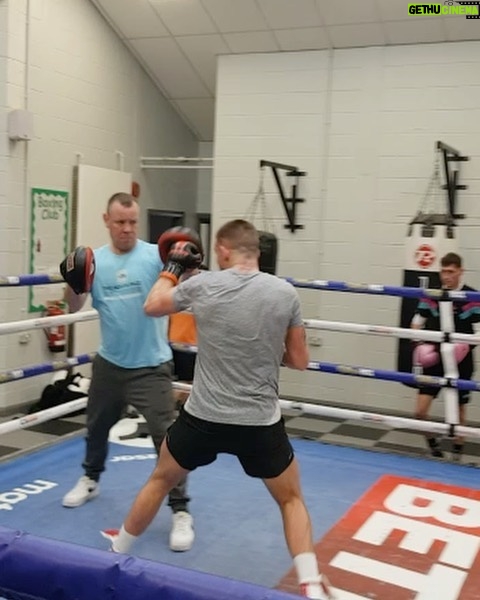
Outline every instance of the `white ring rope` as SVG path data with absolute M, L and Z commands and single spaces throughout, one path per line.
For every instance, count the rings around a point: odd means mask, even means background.
M 304 319 L 303 323 L 307 329 L 324 330 L 336 332 L 341 332 L 407 339 L 418 341 L 424 341 L 440 343 L 446 339 L 445 332 L 412 329 L 380 325 L 321 320 L 309 319 Z M 67 325 L 79 322 L 89 321 L 98 319 L 98 312 L 93 310 L 63 315 L 31 319 L 0 324 L 0 335 L 10 334 L 59 325 Z M 451 342 L 462 342 L 474 345 L 480 344 L 480 334 L 462 334 L 453 332 L 448 335 Z M 181 344 L 176 344 L 181 349 Z
M 422 330 L 396 327 L 333 321 L 304 319 L 305 328 L 312 329 L 363 334 L 378 336 L 391 337 L 421 341 L 435 342 L 440 343 L 446 339 L 445 332 L 439 331 Z M 461 334 L 451 332 L 448 337 L 451 342 L 464 342 L 473 345 L 480 344 L 480 335 L 474 334 Z
M 380 424 L 394 428 L 403 428 L 423 432 L 433 432 L 447 437 L 451 432 L 449 424 L 431 421 L 422 421 L 408 418 L 327 406 L 288 400 L 278 399 L 282 409 L 295 411 L 300 415 L 311 415 L 344 419 Z M 27 428 L 37 424 L 86 408 L 88 398 L 84 397 L 51 408 L 0 424 L 0 435 Z M 454 429 L 457 435 L 474 438 L 480 438 L 480 429 L 466 426 L 458 426 Z M 173 382 L 173 388 L 189 392 L 193 386 L 185 383 Z
M 56 406 L 24 416 L 20 418 L 0 423 L 0 435 L 27 428 L 64 415 L 69 414 L 78 410 L 82 410 L 86 407 L 88 399 L 87 397 L 82 397 L 65 403 L 60 405 Z
M 66 325 L 79 322 L 94 320 L 98 318 L 98 312 L 94 310 L 48 317 L 43 317 L 20 321 L 15 321 L 0 324 L 0 335 L 9 334 L 55 326 L 62 325 Z
M 452 342 L 464 342 L 474 345 L 480 343 L 480 335 L 461 334 L 455 333 L 449 329 L 445 331 L 431 331 L 376 325 L 305 319 L 304 324 L 306 328 L 350 333 L 354 333 L 440 343 L 452 352 Z M 453 436 L 452 423 L 442 423 L 368 412 L 280 399 L 281 408 L 295 411 L 299 414 L 306 414 L 379 423 L 395 428 L 407 428 L 413 430 Z M 343 282 L 332 282 L 320 281 L 306 282 L 289 280 L 294 286 L 337 291 L 390 295 L 417 298 L 423 295 L 445 299 L 463 299 L 470 295 L 475 301 L 479 293 L 463 293 L 457 297 L 457 293 L 438 290 L 425 290 L 366 284 L 347 284 Z M 0 335 L 99 319 L 97 311 L 92 310 L 69 314 L 0 324 Z M 19 430 L 85 408 L 89 399 L 85 397 L 0 424 L 0 434 Z M 460 426 L 455 424 L 455 434 L 480 439 L 480 428 Z M 16 278 L 2 278 L 2 283 L 7 285 L 22 284 L 34 285 L 41 282 L 23 280 Z M 180 344 L 171 344 L 175 349 L 197 352 L 197 347 Z M 192 386 L 175 381 L 174 388 L 189 392 Z M 333 368 L 328 371 L 343 374 L 359 374 L 336 369 L 339 365 L 330 365 L 324 364 Z M 317 363 L 315 370 L 319 370 L 323 363 Z M 456 378 L 454 373 L 449 379 Z

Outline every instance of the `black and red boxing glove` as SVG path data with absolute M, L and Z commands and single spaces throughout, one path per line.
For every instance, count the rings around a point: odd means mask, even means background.
M 176 226 L 165 231 L 158 239 L 158 247 L 160 256 L 162 263 L 166 263 L 169 251 L 173 244 L 181 241 L 190 242 L 195 245 L 202 255 L 202 261 L 204 253 L 201 239 L 197 232 L 187 227 L 180 226 Z
M 76 294 L 81 294 L 90 292 L 93 282 L 95 270 L 95 260 L 93 250 L 89 247 L 80 246 L 71 252 L 61 263 L 59 267 L 61 274 L 66 282 Z
M 180 277 L 188 270 L 197 268 L 201 265 L 203 258 L 202 254 L 197 246 L 191 242 L 187 241 L 180 241 L 174 243 L 170 248 L 165 264 L 160 276 L 169 278 L 176 286 Z

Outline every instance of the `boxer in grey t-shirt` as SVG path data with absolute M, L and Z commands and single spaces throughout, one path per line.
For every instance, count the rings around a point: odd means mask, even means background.
M 198 337 L 198 352 L 192 392 L 185 406 L 185 410 L 196 417 L 217 423 L 234 423 L 240 425 L 271 425 L 280 419 L 280 410 L 278 399 L 278 372 L 283 357 L 285 334 L 290 327 L 302 327 L 299 299 L 295 290 L 289 283 L 274 276 L 257 271 L 244 272 L 234 267 L 220 272 L 205 272 L 189 279 L 174 290 L 173 299 L 178 312 L 191 306 L 196 318 Z
M 216 234 L 215 252 L 221 271 L 197 274 L 176 286 L 180 274 L 188 274 L 198 255 L 198 249 L 187 242 L 179 242 L 170 249 L 165 269 L 147 297 L 145 309 L 149 316 L 162 316 L 190 307 L 196 319 L 198 339 L 198 353 L 191 395 L 167 434 L 154 472 L 138 495 L 117 536 L 112 541 L 112 551 L 127 553 L 133 542 L 150 524 L 171 487 L 190 471 L 213 462 L 219 453 L 235 454 L 247 475 L 262 479 L 281 511 L 286 542 L 295 566 L 302 595 L 319 600 L 332 598 L 326 578 L 320 575 L 314 550 L 310 518 L 302 496 L 298 464 L 285 431 L 278 401 L 278 382 L 280 365 L 300 370 L 307 369 L 309 358 L 297 293 L 289 283 L 258 271 L 259 243 L 258 233 L 250 222 L 235 219 L 222 226 Z

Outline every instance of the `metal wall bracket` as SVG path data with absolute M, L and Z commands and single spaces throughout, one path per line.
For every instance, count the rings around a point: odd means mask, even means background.
M 463 156 L 459 151 L 440 141 L 436 141 L 436 147 L 437 151 L 441 152 L 443 156 L 445 179 L 446 183 L 441 188 L 447 190 L 448 205 L 450 216 L 454 219 L 462 219 L 467 218 L 465 214 L 456 213 L 457 190 L 465 190 L 469 187 L 465 185 L 459 185 L 460 168 L 460 164 L 451 165 L 451 163 L 458 163 L 471 160 L 468 156 Z
M 298 178 L 306 175 L 307 173 L 298 169 L 297 167 L 283 164 L 266 160 L 260 160 L 260 168 L 270 167 L 274 176 L 281 199 L 287 217 L 288 223 L 284 225 L 284 228 L 289 229 L 293 233 L 298 229 L 303 229 L 304 225 L 298 224 L 296 221 L 296 207 L 298 203 L 303 203 L 305 199 L 297 197 L 298 185 Z M 287 198 L 278 172 L 278 170 L 283 170 L 287 171 L 286 175 L 290 177 L 295 177 L 296 179 L 291 188 L 291 196 Z

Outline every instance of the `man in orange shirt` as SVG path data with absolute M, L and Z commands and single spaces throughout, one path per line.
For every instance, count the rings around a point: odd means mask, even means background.
M 192 383 L 196 358 L 196 348 L 194 352 L 186 348 L 182 348 L 183 345 L 196 347 L 197 343 L 197 336 L 195 320 L 191 311 L 183 311 L 178 313 L 174 313 L 169 316 L 169 326 L 168 337 L 172 348 L 174 367 L 174 375 L 179 382 Z M 183 404 L 188 397 L 189 391 L 174 390 L 175 397 L 177 404 Z M 201 265 L 199 270 L 209 270 Z
M 195 320 L 192 313 L 185 311 L 170 315 L 169 320 L 169 330 L 168 335 L 172 350 L 174 366 L 174 374 L 177 380 L 182 382 L 189 383 L 193 382 L 193 378 L 196 356 L 196 352 L 181 348 L 181 345 L 196 346 L 197 340 Z M 177 404 L 182 404 L 187 398 L 190 392 L 181 390 L 173 390 Z

